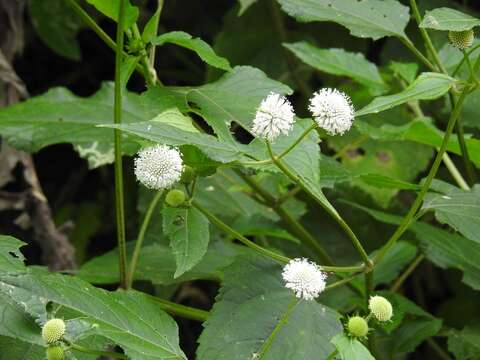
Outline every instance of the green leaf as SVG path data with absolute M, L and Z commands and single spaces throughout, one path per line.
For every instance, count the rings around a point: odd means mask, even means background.
M 117 23 L 119 10 L 120 0 L 85 0 L 90 4 L 94 6 L 97 10 Z M 134 24 L 137 19 L 139 14 L 139 10 L 136 6 L 132 6 L 129 0 L 125 0 L 125 12 L 124 29 L 127 29 Z
M 156 285 L 169 285 L 199 279 L 219 281 L 224 277 L 223 268 L 231 264 L 236 256 L 249 251 L 241 246 L 223 242 L 214 242 L 210 246 L 205 255 L 199 263 L 179 277 L 173 278 L 177 267 L 173 253 L 171 248 L 157 243 L 153 243 L 142 247 L 134 278 L 134 280 L 150 281 Z M 84 280 L 94 284 L 115 284 L 119 282 L 118 261 L 118 251 L 115 249 L 103 255 L 96 257 L 83 265 L 78 272 L 78 276 Z M 133 243 L 129 243 L 127 249 L 129 254 L 132 254 Z
M 242 148 L 241 144 L 222 142 L 215 137 L 211 135 L 199 133 L 194 133 L 190 131 L 185 131 L 162 122 L 156 121 L 157 120 L 126 124 L 113 125 L 107 124 L 102 125 L 102 127 L 115 128 L 119 129 L 125 133 L 137 136 L 141 138 L 149 140 L 153 142 L 175 146 L 188 145 L 194 145 L 200 150 L 212 159 L 220 162 L 227 163 L 241 158 Z
M 232 69 L 229 64 L 228 60 L 215 54 L 212 48 L 206 42 L 199 38 L 193 38 L 190 34 L 180 31 L 175 31 L 166 33 L 151 39 L 150 42 L 154 45 L 160 46 L 167 43 L 171 43 L 191 50 L 198 54 L 198 55 L 203 61 L 212 66 L 227 71 L 231 71 Z
M 28 4 L 30 16 L 35 30 L 43 42 L 45 42 L 53 51 L 62 56 L 74 60 L 80 60 L 81 56 L 80 47 L 76 39 L 77 34 L 83 24 L 81 20 L 76 15 L 65 1 L 61 0 L 29 0 Z
M 153 37 L 157 36 L 159 21 L 161 13 L 161 9 L 160 8 L 156 10 L 156 11 L 148 21 L 145 26 L 142 33 L 142 38 L 145 43 L 149 43 Z
M 255 68 L 247 66 L 236 66 L 232 73 L 227 73 L 217 81 L 197 88 L 192 88 L 186 91 L 187 101 L 193 103 L 195 107 L 195 111 L 202 115 L 215 132 L 219 139 L 230 142 L 235 142 L 230 131 L 230 124 L 235 123 L 240 125 L 249 132 L 256 111 L 261 102 L 270 92 L 274 92 L 282 94 L 291 94 L 292 90 L 288 86 L 268 78 L 263 72 Z
M 335 345 L 341 360 L 376 360 L 369 351 L 362 343 L 355 339 L 352 339 L 348 337 L 343 333 L 337 335 L 330 341 Z
M 45 349 L 41 346 L 25 342 L 17 339 L 1 336 L 0 337 L 0 349 L 8 349 L 8 351 L 4 351 L 0 352 L 0 360 L 45 360 Z
M 24 271 L 24 255 L 18 250 L 23 246 L 27 244 L 13 237 L 4 235 L 0 235 L 0 273 L 7 273 L 20 271 Z
M 177 278 L 197 264 L 203 257 L 206 252 L 210 238 L 209 229 L 209 220 L 195 208 L 190 207 L 186 208 L 176 208 L 164 207 L 163 212 L 163 228 L 164 232 L 170 239 L 170 243 L 176 260 L 177 268 L 173 278 Z
M 463 282 L 470 286 L 476 290 L 480 290 L 480 265 L 478 261 L 480 257 L 480 244 L 472 241 L 464 237 L 435 227 L 426 223 L 418 222 L 411 225 L 410 228 L 420 240 L 422 245 L 423 251 L 428 259 L 441 268 L 450 268 L 457 269 L 463 272 Z M 402 221 L 401 217 L 374 210 L 352 203 L 352 205 L 365 211 L 378 220 L 387 223 L 397 225 Z
M 429 118 L 422 118 L 410 122 L 404 125 L 398 126 L 387 124 L 377 127 L 370 125 L 366 122 L 360 121 L 355 122 L 354 126 L 363 134 L 375 139 L 382 140 L 408 140 L 434 147 L 440 147 L 443 141 L 444 133 L 434 126 Z M 471 160 L 480 168 L 480 140 L 466 137 L 465 141 L 468 149 Z M 447 151 L 460 155 L 462 154 L 457 137 L 451 137 L 447 146 Z
M 238 0 L 240 4 L 240 8 L 238 12 L 238 16 L 241 16 L 251 5 L 257 1 L 258 0 Z
M 237 360 L 252 359 L 275 360 L 288 358 L 303 359 L 325 359 L 334 349 L 329 339 L 343 330 L 336 312 L 314 301 L 297 300 L 291 291 L 285 288 L 281 279 L 281 266 L 266 259 L 252 256 L 240 258 L 227 269 L 224 282 L 210 316 L 204 324 L 205 328 L 199 340 L 200 344 L 197 354 L 199 360 Z
M 361 174 L 360 179 L 365 183 L 371 186 L 374 186 L 379 188 L 392 189 L 415 190 L 420 190 L 421 188 L 419 185 L 413 184 L 400 180 L 391 178 L 383 175 L 377 174 Z
M 386 91 L 386 85 L 381 77 L 375 64 L 365 59 L 363 53 L 352 53 L 348 52 L 343 49 L 320 49 L 306 42 L 299 42 L 290 44 L 284 44 L 284 46 L 295 54 L 300 59 L 307 64 L 323 72 L 334 75 L 348 77 L 353 79 L 370 89 L 375 93 L 380 93 Z
M 465 191 L 452 186 L 450 190 L 441 194 L 427 194 L 422 208 L 428 210 L 433 210 L 438 221 L 444 224 L 448 224 L 471 240 L 480 243 L 480 186 L 476 185 L 469 191 Z
M 452 330 L 451 331 L 448 337 L 448 348 L 450 352 L 454 354 L 456 359 L 465 360 L 480 360 L 480 323 L 477 321 L 472 324 L 465 327 L 460 331 Z
M 377 40 L 383 37 L 388 36 L 405 37 L 404 30 L 410 18 L 409 13 L 409 9 L 395 0 L 343 0 L 339 1 L 325 0 L 278 0 L 284 11 L 301 22 L 322 21 L 332 21 L 340 24 L 349 29 L 352 35 L 363 38 L 370 38 Z
M 109 83 L 104 83 L 101 89 L 90 98 L 83 98 L 76 96 L 64 88 L 54 88 L 44 94 L 6 108 L 0 109 L 0 134 L 12 146 L 28 152 L 35 152 L 49 145 L 63 143 L 71 143 L 80 155 L 88 160 L 91 168 L 96 167 L 113 162 L 113 130 L 104 128 L 96 128 L 95 125 L 113 122 L 113 85 Z M 128 92 L 124 92 L 122 111 L 122 122 L 127 123 L 143 121 L 151 119 L 163 111 L 176 107 L 181 108 L 182 104 L 178 97 L 168 89 L 153 88 L 141 95 Z M 123 151 L 128 154 L 134 153 L 138 148 L 137 143 L 125 138 Z
M 480 19 L 478 19 L 462 12 L 450 8 L 442 7 L 443 8 L 438 8 L 431 11 L 427 11 L 421 24 L 420 23 L 420 27 L 438 30 L 451 31 L 462 31 L 469 30 L 475 27 L 480 25 Z
M 135 291 L 127 292 L 109 292 L 96 288 L 77 278 L 58 274 L 52 275 L 27 273 L 14 276 L 0 276 L 0 282 L 15 286 L 34 295 L 53 302 L 75 311 L 83 316 L 85 322 L 95 326 L 95 333 L 109 339 L 123 348 L 127 356 L 134 360 L 187 359 L 178 346 L 178 331 L 176 323 L 165 313 L 160 309 L 158 305 L 143 294 Z
M 389 66 L 389 67 L 395 74 L 399 76 L 409 84 L 411 84 L 415 79 L 417 77 L 419 65 L 416 63 L 404 63 L 393 61 L 392 61 Z
M 430 100 L 438 98 L 448 92 L 455 82 L 456 80 L 450 76 L 438 73 L 422 73 L 407 89 L 397 94 L 375 98 L 371 103 L 360 110 L 356 112 L 356 116 L 361 116 L 369 114 L 376 113 L 390 109 L 394 107 L 411 101 L 420 100 Z
M 375 271 L 373 275 L 373 281 L 375 285 L 388 284 L 397 278 L 405 267 L 410 264 L 415 257 L 417 251 L 417 247 L 405 241 L 399 241 L 393 246 L 385 256 L 384 260 L 377 267 L 378 271 Z M 370 258 L 373 258 L 375 251 Z

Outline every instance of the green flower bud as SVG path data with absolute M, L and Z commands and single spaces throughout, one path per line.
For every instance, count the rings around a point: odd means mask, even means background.
M 47 360 L 63 360 L 64 358 L 64 351 L 61 346 L 51 346 L 47 348 L 46 352 Z
M 365 337 L 368 333 L 369 329 L 367 321 L 362 317 L 358 316 L 353 316 L 348 320 L 347 327 L 349 333 L 354 337 L 360 338 Z
M 143 50 L 144 46 L 143 42 L 139 39 L 134 39 L 130 40 L 127 46 L 128 50 L 131 54 L 136 54 Z
M 390 320 L 393 314 L 393 311 L 391 303 L 388 300 L 381 296 L 372 296 L 369 300 L 369 308 L 372 313 L 377 320 L 383 322 Z
M 51 319 L 45 323 L 42 329 L 42 336 L 44 340 L 47 344 L 51 344 L 56 342 L 60 340 L 65 333 L 65 322 L 61 319 Z
M 461 50 L 464 50 L 468 48 L 473 44 L 475 36 L 473 29 L 469 29 L 471 30 L 459 31 L 449 31 L 448 37 L 451 44 Z
M 189 166 L 185 166 L 182 173 L 180 180 L 181 183 L 186 184 L 190 184 L 194 179 L 196 175 L 195 173 L 195 169 Z
M 173 189 L 168 192 L 166 196 L 165 201 L 169 206 L 174 207 L 178 207 L 184 204 L 186 199 L 185 193 L 182 191 L 177 189 Z

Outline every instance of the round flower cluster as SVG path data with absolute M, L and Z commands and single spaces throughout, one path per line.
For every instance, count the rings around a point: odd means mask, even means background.
M 306 259 L 297 258 L 290 261 L 283 269 L 282 276 L 285 283 L 285 287 L 293 290 L 297 298 L 302 298 L 306 300 L 311 300 L 316 298 L 325 288 L 327 275 L 322 271 L 318 265 Z
M 272 92 L 262 101 L 256 113 L 256 115 L 253 121 L 252 132 L 255 136 L 270 141 L 272 141 L 280 135 L 287 135 L 293 126 L 295 113 L 290 103 L 284 96 Z
M 346 94 L 336 89 L 324 88 L 315 93 L 310 100 L 309 108 L 317 125 L 331 135 L 343 134 L 351 128 L 354 118 L 355 112 L 350 99 Z M 270 93 L 260 104 L 253 121 L 251 131 L 254 136 L 271 142 L 281 135 L 288 135 L 293 126 L 295 119 L 295 114 L 292 106 L 288 100 L 282 95 L 275 93 Z
M 61 319 L 56 318 L 47 321 L 42 328 L 42 337 L 47 344 L 52 344 L 58 341 L 62 338 L 65 333 L 66 327 L 64 321 Z
M 310 99 L 309 109 L 314 117 L 315 121 L 319 127 L 327 131 L 330 135 L 343 134 L 350 129 L 353 123 L 355 112 L 350 99 L 346 94 L 336 89 L 324 88 L 314 94 L 313 98 Z
M 461 50 L 465 50 L 473 45 L 473 43 L 475 39 L 475 34 L 473 29 L 469 29 L 471 30 L 459 31 L 451 31 L 448 33 L 448 37 L 451 44 Z
M 167 189 L 171 187 L 180 180 L 183 169 L 183 163 L 180 152 L 176 148 L 172 148 L 166 145 L 156 145 L 140 150 L 135 159 L 135 174 L 137 178 L 142 184 L 151 189 L 159 190 L 160 189 Z
M 369 309 L 373 315 L 377 320 L 382 322 L 389 321 L 393 315 L 393 311 L 391 303 L 385 298 L 381 296 L 372 296 L 369 300 Z

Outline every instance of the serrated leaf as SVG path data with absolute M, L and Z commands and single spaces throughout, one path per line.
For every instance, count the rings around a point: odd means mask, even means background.
M 291 94 L 292 90 L 288 86 L 268 78 L 263 72 L 255 68 L 247 66 L 236 66 L 232 73 L 227 73 L 217 81 L 197 88 L 192 88 L 186 91 L 187 100 L 195 105 L 195 111 L 202 115 L 215 132 L 219 139 L 230 142 L 235 142 L 230 132 L 230 124 L 235 123 L 240 125 L 249 132 L 257 109 L 261 102 L 270 92 L 274 92 L 282 94 Z
M 395 0 L 342 0 L 338 1 L 326 0 L 277 0 L 281 5 L 283 10 L 291 16 L 302 22 L 321 21 L 332 21 L 342 25 L 349 29 L 352 35 L 363 38 L 371 38 L 375 40 L 387 36 L 405 37 L 404 30 L 410 18 L 409 13 L 409 9 Z
M 367 348 L 360 342 L 358 340 L 347 337 L 344 333 L 342 333 L 335 336 L 331 341 L 335 346 L 338 352 L 340 359 L 345 360 L 375 360 Z
M 0 282 L 15 286 L 36 296 L 41 297 L 75 311 L 84 316 L 84 320 L 92 325 L 96 324 L 96 333 L 109 339 L 123 348 L 128 356 L 133 360 L 160 360 L 187 359 L 178 346 L 178 331 L 176 323 L 151 300 L 141 293 L 133 291 L 128 293 L 124 292 L 109 292 L 96 288 L 77 278 L 58 274 L 52 275 L 26 273 L 13 276 L 0 276 Z
M 307 64 L 323 72 L 334 75 L 347 77 L 351 78 L 370 89 L 377 94 L 385 91 L 387 87 L 379 73 L 376 65 L 365 59 L 363 53 L 354 53 L 348 52 L 343 49 L 324 49 L 318 48 L 306 42 L 299 42 L 290 44 L 282 44 L 288 49 L 294 53 L 297 57 Z
M 117 22 L 119 10 L 120 0 L 85 0 L 90 4 L 94 6 L 98 11 L 104 14 L 104 15 Z M 139 10 L 136 6 L 132 6 L 129 0 L 125 0 L 125 10 L 124 29 L 127 29 L 134 24 L 137 19 L 139 14 Z
M 89 98 L 78 97 L 65 88 L 54 88 L 43 94 L 12 106 L 0 109 L 0 134 L 12 146 L 28 152 L 35 152 L 49 145 L 63 143 L 71 143 L 80 155 L 88 160 L 91 168 L 96 167 L 113 162 L 113 130 L 104 128 L 96 128 L 95 125 L 113 122 L 113 85 L 109 83 L 104 83 L 99 91 Z M 177 107 L 182 109 L 182 94 L 178 96 L 170 90 L 153 88 L 141 95 L 128 92 L 124 92 L 122 111 L 122 122 L 127 123 L 145 121 L 151 119 L 163 111 Z M 124 153 L 131 154 L 138 150 L 138 145 L 134 142 L 124 138 L 123 145 Z
M 54 51 L 58 54 L 67 58 L 78 61 L 81 58 L 80 47 L 75 37 L 83 24 L 66 2 L 62 0 L 29 0 L 28 4 L 29 8 L 30 17 L 35 30 L 41 39 Z
M 205 328 L 200 338 L 200 345 L 197 352 L 198 360 L 234 360 L 255 359 L 259 360 L 298 359 L 324 359 L 335 349 L 329 340 L 343 330 L 336 312 L 314 301 L 297 300 L 292 292 L 284 287 L 281 280 L 281 267 L 269 260 L 255 256 L 240 258 L 228 268 L 220 293 L 208 319 L 204 324 Z
M 451 8 L 441 7 L 443 8 L 438 8 L 431 11 L 427 11 L 421 24 L 420 27 L 438 30 L 451 31 L 462 31 L 469 30 L 480 25 L 480 20 L 472 16 Z
M 472 241 L 464 237 L 435 227 L 429 224 L 421 222 L 411 224 L 410 228 L 420 240 L 422 245 L 423 251 L 428 259 L 441 268 L 451 268 L 461 270 L 463 273 L 462 281 L 476 290 L 480 290 L 480 265 L 478 261 L 480 257 L 480 244 Z M 365 211 L 378 220 L 387 223 L 397 225 L 402 221 L 401 217 L 370 209 L 366 207 L 351 203 L 352 205 Z
M 190 207 L 186 208 L 176 208 L 164 207 L 163 212 L 163 227 L 164 233 L 170 238 L 170 245 L 173 250 L 177 265 L 174 278 L 177 278 L 197 264 L 203 257 L 206 252 L 210 238 L 209 229 L 209 221 L 204 215 L 195 208 Z
M 440 147 L 445 133 L 435 127 L 427 117 L 421 119 L 417 119 L 406 124 L 398 126 L 394 125 L 386 124 L 376 127 L 371 125 L 366 122 L 360 121 L 355 122 L 354 126 L 363 134 L 375 139 L 382 140 L 399 140 L 397 141 L 407 140 L 435 147 Z M 465 141 L 468 149 L 471 160 L 480 168 L 480 140 L 469 137 L 466 137 Z M 451 137 L 447 146 L 447 151 L 460 155 L 462 154 L 457 137 Z
M 455 82 L 456 80 L 450 76 L 438 73 L 422 73 L 410 86 L 403 91 L 397 94 L 375 98 L 372 102 L 360 110 L 356 112 L 356 117 L 376 113 L 390 109 L 394 107 L 411 101 L 420 100 L 430 100 L 438 98 L 448 92 Z
M 444 224 L 448 224 L 455 229 L 471 240 L 480 243 L 480 186 L 476 185 L 469 191 L 465 191 L 452 186 L 450 190 L 441 194 L 427 194 L 422 208 L 426 210 L 433 210 L 438 221 Z
M 211 47 L 206 42 L 199 38 L 193 38 L 190 34 L 180 31 L 167 32 L 155 38 L 151 38 L 150 41 L 153 45 L 160 46 L 167 43 L 174 44 L 194 51 L 203 61 L 212 66 L 227 71 L 231 71 L 232 69 L 229 64 L 228 60 L 217 55 Z

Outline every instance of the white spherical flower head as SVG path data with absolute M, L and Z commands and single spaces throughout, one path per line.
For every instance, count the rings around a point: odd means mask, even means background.
M 318 265 L 306 259 L 297 258 L 290 261 L 283 269 L 282 276 L 285 283 L 285 287 L 293 290 L 297 298 L 302 298 L 306 300 L 311 300 L 317 297 L 325 289 L 326 283 L 326 274 L 322 271 Z
M 331 135 L 341 134 L 342 135 L 351 128 L 354 118 L 355 112 L 350 99 L 346 94 L 336 89 L 325 88 L 313 94 L 315 95 L 310 100 L 309 109 L 313 115 L 316 123 Z
M 282 134 L 286 136 L 292 128 L 295 114 L 293 108 L 288 100 L 284 96 L 272 92 L 262 101 L 256 113 L 252 126 L 252 133 L 257 137 L 270 141 L 272 141 Z
M 393 309 L 391 303 L 385 298 L 381 296 L 371 296 L 369 300 L 369 308 L 372 313 L 378 321 L 384 322 L 390 320 L 393 314 Z
M 137 156 L 135 159 L 135 175 L 140 182 L 147 187 L 153 189 L 167 189 L 179 181 L 183 170 L 183 163 L 180 152 L 176 149 L 165 145 L 158 145 L 145 148 L 138 152 Z

